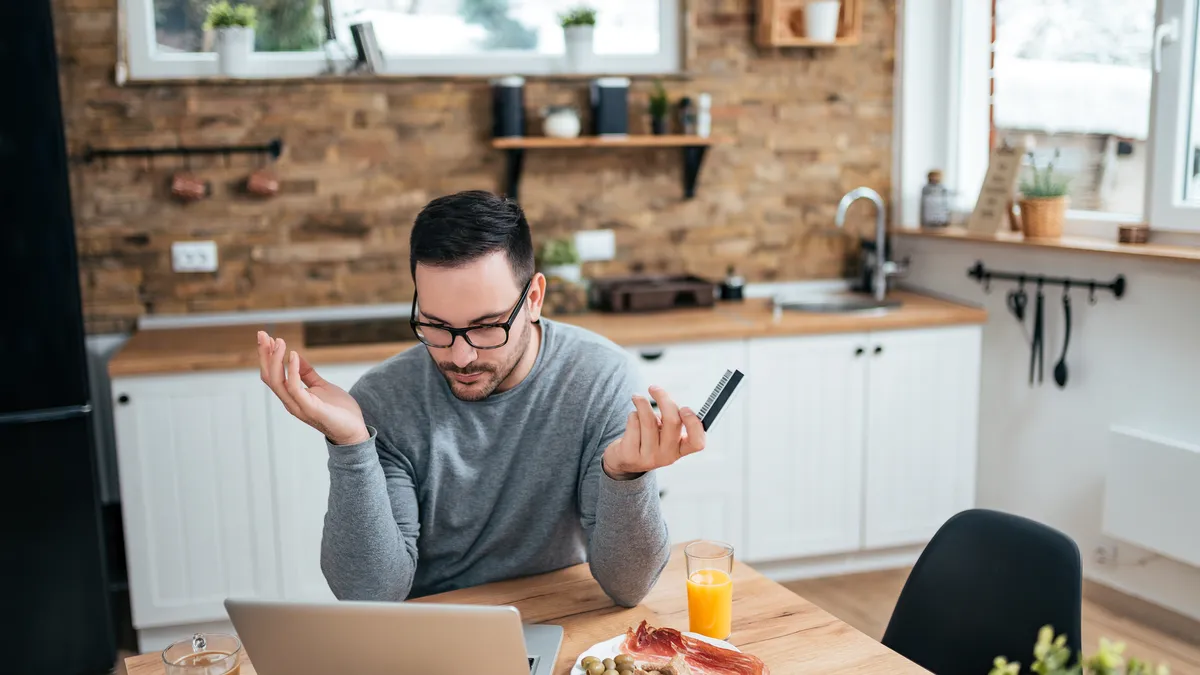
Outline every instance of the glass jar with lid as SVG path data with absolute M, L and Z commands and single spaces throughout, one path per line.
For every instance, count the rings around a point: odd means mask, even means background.
M 942 183 L 942 172 L 938 170 L 933 170 L 928 173 L 928 182 L 922 189 L 920 204 L 920 228 L 943 228 L 949 226 L 950 216 L 950 193 Z

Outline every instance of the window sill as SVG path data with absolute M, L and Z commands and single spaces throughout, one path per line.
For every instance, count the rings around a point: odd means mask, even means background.
M 993 234 L 970 233 L 961 228 L 947 228 L 943 230 L 924 230 L 916 228 L 893 230 L 893 236 L 957 241 L 1032 248 L 1038 248 L 1108 255 L 1116 255 L 1168 260 L 1200 262 L 1200 247 L 1162 244 L 1126 244 L 1099 238 L 1072 236 L 1065 236 L 1059 239 L 1047 239 L 1043 240 L 1025 239 L 1022 234 L 1002 232 Z
M 497 75 L 420 75 L 398 74 L 340 74 L 335 75 L 268 76 L 260 77 L 232 78 L 220 76 L 164 78 L 129 78 L 118 84 L 124 87 L 191 86 L 232 86 L 245 85 L 252 86 L 294 84 L 360 84 L 416 81 L 478 83 L 495 79 Z M 659 80 L 670 81 L 689 81 L 698 76 L 694 71 L 656 74 L 630 74 L 574 73 L 521 75 L 526 81 L 559 82 L 583 82 L 602 77 L 627 77 L 634 82 Z

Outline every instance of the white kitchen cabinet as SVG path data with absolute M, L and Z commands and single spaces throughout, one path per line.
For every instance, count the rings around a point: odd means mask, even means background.
M 744 541 L 744 475 L 747 385 L 744 380 L 709 431 L 705 450 L 681 459 L 673 465 L 657 471 L 663 513 L 673 544 L 702 538 L 727 542 L 740 551 Z M 698 412 L 727 369 L 747 371 L 745 341 L 728 341 L 660 346 L 645 346 L 632 349 L 645 384 L 662 386 L 680 406 L 687 406 Z
M 323 435 L 291 415 L 278 400 L 263 387 L 269 396 L 268 411 L 271 438 L 272 496 L 276 515 L 282 596 L 290 600 L 329 600 L 334 598 L 320 567 L 320 549 L 330 483 L 327 463 L 328 453 Z M 324 379 L 347 390 L 370 368 L 372 364 L 353 364 L 320 367 L 318 371 Z
M 762 339 L 750 341 L 750 406 L 747 449 L 747 560 L 778 560 L 925 543 L 950 516 L 973 505 L 974 493 L 981 329 L 975 326 L 823 336 Z
M 276 520 L 270 492 L 272 481 L 265 390 L 255 370 L 116 378 L 113 382 L 114 414 L 133 620 L 137 629 L 222 620 L 226 615 L 222 602 L 228 597 L 277 597 L 280 591 L 276 553 Z
M 825 336 L 756 339 L 749 342 L 749 405 L 747 483 L 747 561 L 787 559 L 855 550 L 860 546 L 863 487 L 863 426 L 868 336 L 862 333 Z
M 975 326 L 875 333 L 872 337 L 867 392 L 864 548 L 873 549 L 926 542 L 950 516 L 973 505 L 974 496 L 980 366 L 981 331 Z

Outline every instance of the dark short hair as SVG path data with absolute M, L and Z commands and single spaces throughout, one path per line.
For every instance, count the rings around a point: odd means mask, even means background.
M 522 285 L 534 275 L 534 252 L 530 229 L 522 208 L 514 201 L 483 190 L 460 192 L 435 199 L 425 206 L 416 218 L 410 239 L 410 268 L 415 281 L 415 270 L 418 263 L 441 267 L 460 267 L 498 251 L 504 251 L 518 285 Z

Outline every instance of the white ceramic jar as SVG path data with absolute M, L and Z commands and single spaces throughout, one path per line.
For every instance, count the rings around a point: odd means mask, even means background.
M 573 138 L 578 137 L 581 131 L 581 122 L 578 112 L 571 106 L 549 106 L 543 112 L 543 129 L 546 136 L 558 138 Z

